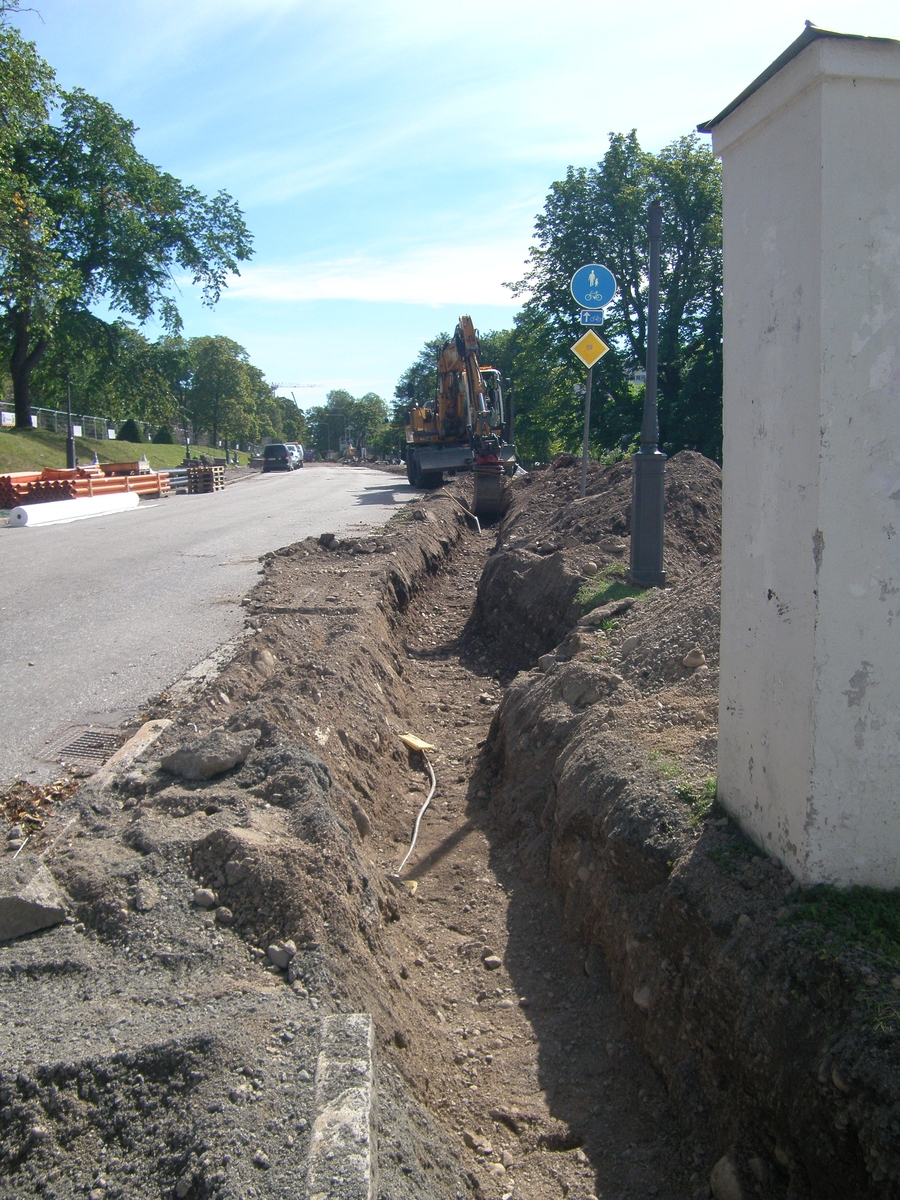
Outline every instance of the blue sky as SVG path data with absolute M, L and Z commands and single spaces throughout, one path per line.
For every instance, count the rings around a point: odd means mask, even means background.
M 508 327 L 517 308 L 503 283 L 521 277 L 533 228 L 549 186 L 570 164 L 591 165 L 604 153 L 607 132 L 637 128 L 641 143 L 654 151 L 719 111 L 802 31 L 804 19 L 839 30 L 900 38 L 898 0 L 757 0 L 753 5 L 716 0 L 601 5 L 592 0 L 554 4 L 529 0 L 483 0 L 479 5 L 378 0 L 28 0 L 38 10 L 16 20 L 68 87 L 78 85 L 108 101 L 139 126 L 138 147 L 151 161 L 209 193 L 225 188 L 239 201 L 255 237 L 255 256 L 211 312 L 187 284 L 179 301 L 187 334 L 223 333 L 244 345 L 270 380 L 292 384 L 302 408 L 321 402 L 330 387 L 391 397 L 398 376 L 424 342 L 469 311 L 481 330 Z

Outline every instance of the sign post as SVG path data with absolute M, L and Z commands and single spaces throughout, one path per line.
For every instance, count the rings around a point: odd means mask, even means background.
M 604 265 L 594 263 L 583 266 L 576 271 L 570 283 L 570 289 L 573 297 L 581 307 L 581 324 L 591 327 L 602 324 L 605 309 L 614 298 L 617 288 L 615 277 Z M 588 368 L 586 385 L 581 483 L 580 496 L 584 498 L 586 490 L 587 465 L 589 452 L 590 412 L 593 366 L 611 349 L 590 327 L 586 333 L 570 348 Z
M 585 497 L 590 427 L 590 411 L 593 367 L 611 348 L 590 328 L 571 348 L 573 353 L 588 367 L 585 397 L 584 428 L 583 441 L 581 484 L 580 498 Z

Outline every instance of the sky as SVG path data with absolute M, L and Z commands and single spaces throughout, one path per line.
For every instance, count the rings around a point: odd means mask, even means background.
M 895 0 L 759 0 L 751 4 L 717 0 L 643 0 L 602 6 L 594 0 L 482 0 L 477 6 L 422 0 L 22 0 L 32 8 L 15 18 L 66 87 L 79 86 L 108 102 L 138 126 L 137 147 L 150 161 L 210 195 L 224 188 L 239 202 L 254 237 L 255 253 L 211 311 L 186 280 L 177 296 L 187 335 L 224 334 L 246 347 L 253 362 L 304 408 L 321 403 L 332 387 L 391 398 L 398 378 L 427 339 L 454 328 L 460 313 L 470 313 L 481 331 L 510 327 L 518 305 L 505 284 L 522 278 L 535 223 L 550 186 L 570 165 L 591 166 L 604 154 L 608 133 L 636 129 L 643 147 L 655 151 L 716 114 L 802 32 L 805 19 L 839 31 L 900 38 L 900 4 Z

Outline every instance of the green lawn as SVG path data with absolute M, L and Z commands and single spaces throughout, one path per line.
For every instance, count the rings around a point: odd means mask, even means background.
M 39 470 L 45 467 L 62 468 L 66 466 L 65 435 L 42 430 L 18 430 L 3 427 L 0 431 L 0 474 L 18 471 Z M 184 447 L 179 445 L 157 445 L 149 443 L 132 443 L 116 440 L 103 441 L 84 438 L 75 438 L 75 448 L 78 465 L 86 465 L 92 462 L 95 452 L 101 462 L 123 462 L 139 460 L 145 454 L 152 469 L 164 469 L 180 465 L 184 458 Z M 194 448 L 191 453 L 195 456 L 199 453 L 213 453 L 207 448 Z M 246 463 L 248 455 L 239 454 L 241 462 Z

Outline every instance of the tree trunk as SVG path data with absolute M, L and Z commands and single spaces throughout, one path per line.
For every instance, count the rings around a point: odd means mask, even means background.
M 42 334 L 29 352 L 30 311 L 26 309 L 17 309 L 12 312 L 13 335 L 13 348 L 10 360 L 10 371 L 12 379 L 15 410 L 15 429 L 28 429 L 32 428 L 31 419 L 30 380 L 31 374 L 47 350 L 48 344 L 46 336 Z

